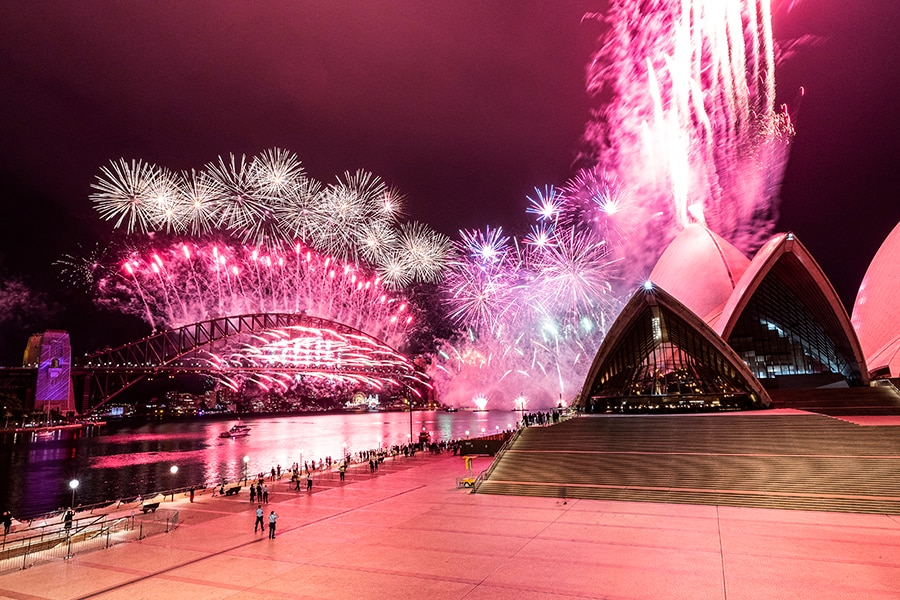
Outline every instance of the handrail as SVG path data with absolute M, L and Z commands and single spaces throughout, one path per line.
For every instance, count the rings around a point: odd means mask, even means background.
M 520 427 L 503 443 L 498 451 L 495 455 L 493 460 L 488 468 L 482 471 L 476 477 L 472 489 L 472 493 L 476 492 L 483 481 L 487 479 L 506 451 L 519 436 L 526 427 Z
M 114 544 L 169 531 L 178 525 L 178 511 L 168 511 L 164 519 L 157 515 L 146 519 L 142 514 L 136 518 L 134 514 L 107 514 L 80 519 L 81 523 L 66 529 L 66 522 L 43 525 L 36 528 L 20 530 L 4 536 L 0 548 L 0 573 L 16 569 L 24 569 L 35 564 L 56 559 L 67 559 L 73 557 L 75 551 L 88 551 L 108 548 Z

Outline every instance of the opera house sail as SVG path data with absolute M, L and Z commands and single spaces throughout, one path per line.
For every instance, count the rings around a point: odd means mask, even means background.
M 862 352 L 846 311 L 832 286 L 806 248 L 790 232 L 775 236 L 757 253 L 744 273 L 715 325 L 716 330 L 766 387 L 817 387 L 830 384 L 851 385 L 868 384 L 868 377 Z
M 691 311 L 659 287 L 652 286 L 637 291 L 624 309 L 604 340 L 588 374 L 585 385 L 584 408 L 590 412 L 620 411 L 624 412 L 699 409 L 744 409 L 764 407 L 770 404 L 768 394 L 739 358 L 712 329 Z
M 870 374 L 873 378 L 900 377 L 900 272 L 900 223 L 898 223 L 882 244 L 872 261 L 862 281 L 853 309 L 852 322 L 857 332 Z

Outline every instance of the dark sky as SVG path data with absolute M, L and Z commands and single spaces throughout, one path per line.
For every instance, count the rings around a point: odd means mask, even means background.
M 97 0 L 74 2 L 8 0 L 0 9 L 0 192 L 6 217 L 0 220 L 0 267 L 5 275 L 27 277 L 35 287 L 50 286 L 51 262 L 80 243 L 91 245 L 110 231 L 90 207 L 90 184 L 109 159 L 138 158 L 177 170 L 201 167 L 221 154 L 251 154 L 276 146 L 297 152 L 311 176 L 327 182 L 344 170 L 370 170 L 408 194 L 410 215 L 453 237 L 459 229 L 498 225 L 514 228 L 524 220 L 525 195 L 535 186 L 564 183 L 570 174 L 590 105 L 584 91 L 584 68 L 601 27 L 595 21 L 580 22 L 583 13 L 604 10 L 604 1 L 476 0 L 438 2 L 413 0 L 249 2 L 245 0 L 132 2 Z M 795 107 L 800 85 L 806 90 L 796 121 L 798 132 L 784 183 L 780 230 L 792 229 L 814 254 L 850 309 L 858 285 L 879 244 L 900 219 L 900 4 L 896 0 L 804 1 L 789 14 L 777 12 L 774 29 L 779 40 L 813 35 L 777 73 L 780 99 Z M 23 348 L 28 330 L 1 342 Z M 34 325 L 66 327 L 66 322 Z

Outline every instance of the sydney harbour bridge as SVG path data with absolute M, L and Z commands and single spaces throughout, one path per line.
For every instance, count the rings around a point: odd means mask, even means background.
M 73 360 L 67 332 L 51 331 L 33 335 L 26 349 L 24 367 L 0 370 L 0 388 L 25 396 L 26 408 L 71 413 L 88 414 L 140 381 L 150 378 L 179 374 L 192 374 L 210 377 L 235 388 L 243 381 L 251 381 L 265 389 L 287 389 L 307 377 L 353 384 L 373 390 L 392 389 L 416 402 L 431 395 L 431 384 L 428 376 L 411 359 L 379 340 L 359 330 L 337 322 L 300 313 L 256 313 L 213 318 L 160 332 L 114 348 L 107 348 Z

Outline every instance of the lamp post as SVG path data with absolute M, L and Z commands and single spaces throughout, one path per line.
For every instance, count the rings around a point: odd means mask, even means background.
M 244 477 L 243 477 L 245 487 L 247 484 L 248 477 L 249 471 L 249 456 L 245 455 L 243 458 L 243 473 Z
M 175 475 L 177 474 L 178 470 L 178 466 L 173 464 L 170 468 L 170 472 L 173 476 L 173 480 L 172 501 L 176 500 L 175 499 L 175 487 L 177 487 L 178 486 L 174 486 L 175 480 Z
M 75 493 L 78 486 L 80 482 L 76 479 L 72 479 L 69 483 L 69 488 L 70 486 L 72 493 L 71 506 L 74 510 L 75 502 Z
M 410 444 L 412 444 L 413 438 L 413 407 L 412 400 L 408 398 L 409 410 L 409 436 Z

